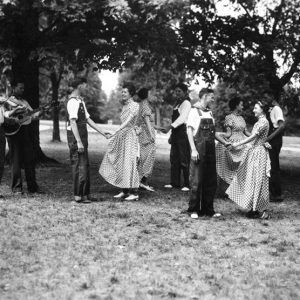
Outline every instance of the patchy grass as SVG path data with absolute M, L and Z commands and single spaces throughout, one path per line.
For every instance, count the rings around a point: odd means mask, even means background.
M 0 251 L 0 299 L 170 299 L 174 298 L 191 299 L 300 299 L 299 284 L 300 280 L 299 257 L 300 252 L 299 207 L 299 175 L 291 169 L 284 169 L 285 202 L 270 205 L 272 219 L 265 221 L 246 219 L 234 204 L 227 200 L 216 199 L 216 209 L 224 214 L 221 219 L 202 218 L 194 221 L 181 211 L 187 208 L 188 195 L 180 191 L 166 191 L 161 187 L 168 182 L 169 174 L 168 161 L 165 156 L 159 156 L 151 183 L 156 189 L 155 193 L 141 192 L 141 201 L 127 203 L 114 200 L 112 196 L 119 191 L 106 183 L 98 176 L 98 168 L 106 145 L 104 140 L 91 134 L 90 153 L 93 195 L 104 197 L 103 201 L 86 205 L 80 205 L 70 201 L 72 188 L 71 171 L 68 165 L 68 150 L 65 143 L 55 144 L 48 142 L 50 132 L 44 132 L 41 137 L 46 153 L 60 160 L 63 165 L 37 169 L 39 183 L 48 193 L 38 197 L 23 196 L 15 197 L 10 195 L 8 187 L 4 186 L 5 199 L 0 201 L 1 246 Z M 3 182 L 8 184 L 9 169 Z

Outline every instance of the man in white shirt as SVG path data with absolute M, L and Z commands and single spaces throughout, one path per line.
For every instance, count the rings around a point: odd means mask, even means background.
M 73 90 L 67 101 L 68 122 L 67 131 L 67 138 L 70 151 L 70 158 L 72 167 L 73 185 L 74 200 L 79 203 L 88 203 L 98 200 L 90 196 L 90 178 L 89 169 L 88 146 L 88 137 L 87 124 L 90 126 L 102 135 L 107 138 L 111 135 L 108 133 L 104 133 L 93 120 L 92 121 L 87 111 L 85 104 L 81 96 L 82 92 L 86 85 L 86 79 L 81 77 L 75 77 L 70 84 Z
M 170 152 L 171 174 L 171 183 L 164 186 L 167 188 L 180 188 L 181 171 L 182 171 L 184 180 L 182 191 L 189 191 L 189 176 L 190 154 L 190 149 L 187 136 L 186 127 L 186 122 L 191 108 L 191 104 L 187 94 L 188 88 L 184 83 L 178 83 L 175 88 L 175 96 L 177 101 L 173 109 L 172 120 L 172 124 L 163 130 L 161 131 L 165 133 L 172 129 L 170 140 L 171 148 Z
M 273 100 L 272 105 L 269 111 L 269 116 L 268 118 L 270 126 L 269 135 L 266 141 L 269 142 L 272 148 L 269 151 L 270 158 L 271 162 L 271 173 L 269 189 L 270 189 L 270 202 L 282 202 L 282 195 L 280 175 L 280 166 L 279 157 L 282 146 L 284 129 L 285 127 L 285 122 L 282 109 L 280 107 L 277 101 Z
M 213 202 L 217 185 L 216 163 L 215 146 L 215 138 L 224 143 L 215 133 L 215 122 L 211 111 L 209 108 L 210 104 L 214 101 L 214 93 L 212 89 L 204 88 L 199 91 L 199 100 L 192 108 L 188 117 L 187 124 L 187 130 L 188 138 L 191 149 L 190 183 L 191 191 L 188 212 L 193 219 L 197 219 L 199 216 L 220 217 L 220 213 L 215 213 Z M 225 146 L 230 144 L 225 142 Z

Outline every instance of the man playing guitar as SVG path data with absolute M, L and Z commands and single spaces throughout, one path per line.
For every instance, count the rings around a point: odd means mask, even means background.
M 6 143 L 5 132 L 3 126 L 7 124 L 11 124 L 14 125 L 18 123 L 18 119 L 11 117 L 13 114 L 19 110 L 19 106 L 15 105 L 9 109 L 4 106 L 8 103 L 8 98 L 4 90 L 1 90 L 0 93 L 0 183 L 1 183 L 3 175 L 4 170 L 5 158 Z M 0 194 L 0 198 L 4 198 L 2 194 Z
M 35 161 L 32 135 L 31 130 L 31 124 L 21 126 L 19 130 L 13 135 L 8 136 L 8 141 L 10 149 L 11 159 L 11 174 L 12 172 L 11 186 L 12 192 L 19 194 L 23 193 L 22 177 L 21 172 L 21 166 L 24 165 L 25 174 L 27 185 L 27 189 L 29 193 L 36 193 L 38 190 L 38 186 L 36 182 L 35 165 Z M 21 98 L 24 92 L 24 83 L 17 83 L 13 91 L 13 96 L 8 99 L 13 102 L 20 107 L 24 111 L 33 111 L 33 110 L 27 101 Z M 37 119 L 40 116 L 41 112 L 37 112 L 31 116 L 31 120 Z

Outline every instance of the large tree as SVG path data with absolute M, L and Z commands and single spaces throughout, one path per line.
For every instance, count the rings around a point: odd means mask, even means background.
M 135 54 L 140 48 L 149 53 L 142 58 L 149 65 L 163 59 L 169 64 L 172 60 L 172 54 L 179 54 L 181 49 L 177 44 L 176 26 L 169 22 L 168 15 L 173 11 L 179 14 L 182 3 L 187 4 L 190 1 L 151 0 L 147 1 L 129 0 L 125 1 L 121 0 L 108 1 L 88 0 L 84 1 L 76 0 L 69 1 L 55 0 L 0 0 L 0 43 L 2 49 L 11 50 L 12 56 L 12 68 L 15 81 L 25 81 L 25 96 L 35 109 L 39 104 L 39 67 L 53 65 L 61 61 L 74 66 L 73 72 L 81 71 L 86 63 L 93 61 L 97 63 L 100 68 L 117 69 L 129 63 L 127 54 Z M 35 133 L 35 144 L 39 159 L 45 158 L 39 146 L 38 122 L 33 125 Z M 150 59 L 153 52 L 157 53 L 154 60 Z M 170 11 L 165 10 L 170 7 Z
M 263 67 L 260 75 L 268 82 L 270 91 L 275 98 L 279 98 L 284 86 L 299 72 L 300 58 L 300 2 L 296 0 L 231 0 L 230 13 L 223 13 L 226 8 L 221 9 L 222 1 L 194 0 L 188 14 L 183 18 L 181 30 L 182 44 L 190 53 L 187 57 L 187 65 L 189 69 L 204 76 L 206 80 L 212 81 L 217 77 L 230 80 L 231 75 L 244 61 L 250 54 L 259 57 Z

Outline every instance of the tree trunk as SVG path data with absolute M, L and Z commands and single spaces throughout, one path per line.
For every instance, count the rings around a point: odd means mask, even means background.
M 36 54 L 38 47 L 38 37 L 39 33 L 38 29 L 39 19 L 38 13 L 33 5 L 33 0 L 26 1 L 27 9 L 21 17 L 19 15 L 15 22 L 16 37 L 17 36 L 15 56 L 13 58 L 12 62 L 13 84 L 20 82 L 24 83 L 25 90 L 24 93 L 24 97 L 32 107 L 34 109 L 39 107 L 39 66 Z M 39 127 L 39 121 L 34 121 L 29 125 L 31 126 L 32 138 L 34 149 L 36 163 L 57 163 L 57 161 L 46 156 L 43 152 L 40 146 Z

